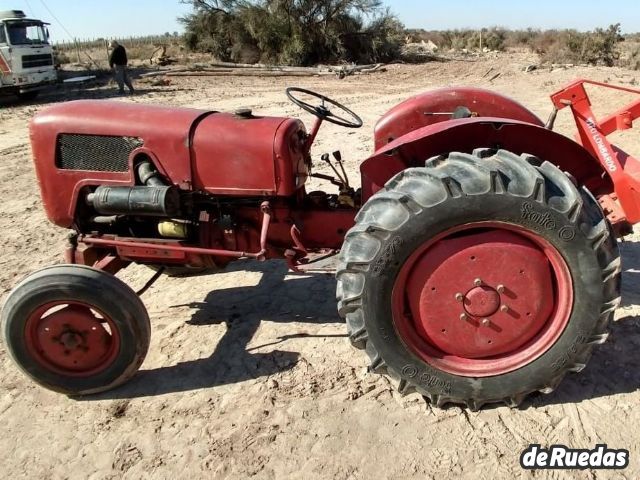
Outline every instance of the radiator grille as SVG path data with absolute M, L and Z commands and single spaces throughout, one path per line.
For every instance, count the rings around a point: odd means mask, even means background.
M 45 66 L 49 66 L 53 65 L 53 56 L 50 54 L 40 54 L 36 55 L 26 55 L 22 57 L 22 68 L 32 68 Z
M 68 170 L 102 171 L 109 172 L 128 172 L 128 160 L 132 151 L 143 145 L 142 139 L 135 137 L 107 136 L 72 134 L 62 134 L 58 136 L 56 152 L 56 166 L 61 169 Z

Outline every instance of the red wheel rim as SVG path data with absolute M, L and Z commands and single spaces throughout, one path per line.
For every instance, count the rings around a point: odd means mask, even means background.
M 573 303 L 573 289 L 571 275 L 564 259 L 554 246 L 543 238 L 519 226 L 498 222 L 479 222 L 450 229 L 424 244 L 406 260 L 396 279 L 392 294 L 393 321 L 400 338 L 414 354 L 433 367 L 456 375 L 474 377 L 500 375 L 520 368 L 541 356 L 557 341 L 568 323 Z
M 80 302 L 73 301 L 57 301 L 48 303 L 38 308 L 29 315 L 25 325 L 25 338 L 27 350 L 36 362 L 50 372 L 71 377 L 88 377 L 102 372 L 114 362 L 120 347 L 120 336 L 115 324 L 109 317 L 94 307 Z

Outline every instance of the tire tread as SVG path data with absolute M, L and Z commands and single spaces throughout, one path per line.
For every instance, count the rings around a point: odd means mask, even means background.
M 577 372 L 583 369 L 586 362 L 569 363 L 543 386 L 527 391 L 518 392 L 505 398 L 461 398 L 432 393 L 419 386 L 410 378 L 405 378 L 388 366 L 363 331 L 367 329 L 362 306 L 362 294 L 367 273 L 361 262 L 355 262 L 350 256 L 350 243 L 364 235 L 370 235 L 369 226 L 373 226 L 376 231 L 384 231 L 386 237 L 398 229 L 380 222 L 367 223 L 368 211 L 379 201 L 375 196 L 380 195 L 387 201 L 428 208 L 454 197 L 465 195 L 479 195 L 486 192 L 521 196 L 546 205 L 581 229 L 590 240 L 599 260 L 606 298 L 603 304 L 598 324 L 585 342 L 578 345 L 579 350 L 573 358 L 588 359 L 594 346 L 604 343 L 608 335 L 607 328 L 620 301 L 619 294 L 620 260 L 616 241 L 597 202 L 587 190 L 577 188 L 572 180 L 552 164 L 527 154 L 519 155 L 503 150 L 477 149 L 471 154 L 457 153 L 435 157 L 426 161 L 424 168 L 412 168 L 400 173 L 387 182 L 384 191 L 371 198 L 362 208 L 357 217 L 357 225 L 347 234 L 337 271 L 339 313 L 346 320 L 354 345 L 367 351 L 370 361 L 370 371 L 387 374 L 398 381 L 398 389 L 403 395 L 416 389 L 438 407 L 451 403 L 465 405 L 472 410 L 480 409 L 485 403 L 503 402 L 515 408 L 532 392 L 552 393 L 568 372 Z M 434 196 L 425 202 L 423 192 L 417 186 L 429 184 L 430 192 L 437 192 L 439 188 L 432 188 L 435 182 L 440 182 L 447 196 Z M 370 242 L 365 256 L 375 259 L 383 243 Z M 409 214 L 416 212 L 410 207 Z M 350 325 L 357 320 L 358 326 Z

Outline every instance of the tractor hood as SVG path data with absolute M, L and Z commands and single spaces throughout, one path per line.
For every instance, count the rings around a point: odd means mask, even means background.
M 299 147 L 305 135 L 304 126 L 294 118 L 256 117 L 245 112 L 238 115 L 186 108 L 172 108 L 144 105 L 118 101 L 74 101 L 59 104 L 46 109 L 35 116 L 30 125 L 32 150 L 45 208 L 50 219 L 56 224 L 67 227 L 72 225 L 79 192 L 82 188 L 101 185 L 132 185 L 136 182 L 132 167 L 140 155 L 150 158 L 168 181 L 184 190 L 203 190 L 212 193 L 232 195 L 289 195 L 306 181 L 306 165 Z

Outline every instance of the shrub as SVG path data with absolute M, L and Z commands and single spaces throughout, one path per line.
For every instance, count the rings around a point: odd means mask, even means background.
M 579 32 L 575 30 L 549 30 L 543 31 L 531 29 L 514 31 L 496 27 L 482 30 L 482 46 L 494 50 L 504 50 L 508 48 L 526 48 L 541 55 L 543 62 L 560 63 L 585 63 L 611 66 L 619 63 L 620 54 L 619 49 L 619 43 L 625 39 L 620 32 L 620 24 L 614 24 L 605 29 L 599 28 L 589 32 Z M 416 29 L 407 31 L 408 40 L 413 42 L 432 41 L 442 49 L 463 50 L 461 49 L 476 50 L 480 49 L 480 30 L 470 30 L 427 31 Z M 637 33 L 626 37 L 630 40 L 640 37 Z
M 619 58 L 619 52 L 616 45 L 623 39 L 620 33 L 620 23 L 604 29 L 599 28 L 591 32 L 580 32 L 572 30 L 545 32 L 537 41 L 535 50 L 541 55 L 543 61 L 554 63 L 586 63 L 594 65 L 614 66 Z
M 636 70 L 640 70 L 640 48 L 636 48 L 630 52 L 629 57 L 624 60 L 623 65 L 631 69 Z
M 442 50 L 463 50 L 478 51 L 480 47 L 500 51 L 511 48 L 525 48 L 540 55 L 544 63 L 584 63 L 609 66 L 623 64 L 635 67 L 640 61 L 640 52 L 626 52 L 621 60 L 619 44 L 625 39 L 620 32 L 620 23 L 586 33 L 573 30 L 508 30 L 499 27 L 471 30 L 426 31 L 419 29 L 406 30 L 394 15 L 382 7 L 380 0 L 181 0 L 194 6 L 194 12 L 181 20 L 186 25 L 185 44 L 191 50 L 208 52 L 221 59 L 247 63 L 259 61 L 299 65 L 341 61 L 364 63 L 391 61 L 398 58 L 404 43 L 433 42 Z M 640 40 L 640 34 L 626 35 L 627 43 Z
M 182 0 L 194 7 L 193 13 L 181 19 L 187 29 L 183 40 L 190 50 L 208 52 L 221 59 L 239 61 L 240 57 L 258 56 L 261 61 L 301 65 L 340 61 L 370 62 L 391 60 L 397 58 L 404 39 L 404 26 L 387 10 L 383 9 L 380 0 L 252 0 Z

